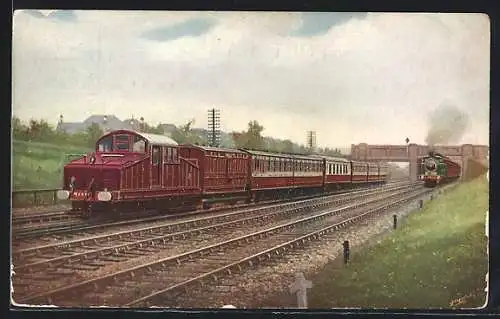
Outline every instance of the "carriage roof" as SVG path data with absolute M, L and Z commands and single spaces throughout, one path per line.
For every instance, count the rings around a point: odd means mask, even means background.
M 192 144 L 186 144 L 181 146 L 197 148 L 204 151 L 219 152 L 231 153 L 246 154 L 246 152 L 240 151 L 242 150 L 228 148 L 216 147 L 200 145 Z
M 98 142 L 104 138 L 110 136 L 120 134 L 130 134 L 139 136 L 143 138 L 150 144 L 158 145 L 163 146 L 178 146 L 178 143 L 174 140 L 169 137 L 164 135 L 154 134 L 139 132 L 131 130 L 115 130 L 109 132 L 105 134 L 99 138 Z

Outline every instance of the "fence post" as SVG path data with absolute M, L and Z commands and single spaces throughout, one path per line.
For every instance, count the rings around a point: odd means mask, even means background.
M 420 199 L 418 205 L 419 203 L 419 209 L 422 209 L 423 207 L 423 201 L 424 200 Z
M 393 216 L 393 229 L 396 229 L 397 227 L 397 216 L 395 213 Z
M 312 282 L 305 279 L 303 273 L 297 273 L 296 276 L 295 282 L 291 285 L 290 286 L 290 292 L 292 293 L 296 293 L 297 297 L 297 300 L 298 308 L 307 308 L 307 289 L 313 288 L 312 287 Z
M 343 248 L 344 264 L 347 264 L 349 261 L 350 254 L 349 241 L 347 240 L 345 240 L 343 244 Z

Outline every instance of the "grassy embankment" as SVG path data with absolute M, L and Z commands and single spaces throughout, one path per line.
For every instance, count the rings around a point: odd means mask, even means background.
M 90 148 L 79 147 L 75 147 L 68 145 L 60 145 L 45 143 L 21 141 L 13 141 L 12 156 L 12 182 L 13 190 L 26 189 L 53 188 L 60 187 L 64 162 L 70 159 L 64 157 L 65 154 L 84 153 L 89 152 Z
M 488 239 L 485 235 L 485 214 L 488 209 L 489 187 L 487 179 L 483 176 L 470 182 L 458 186 L 433 201 L 428 202 L 422 211 L 411 214 L 404 225 L 379 243 L 351 253 L 351 263 L 346 267 L 339 265 L 338 261 L 329 265 L 314 278 L 309 303 L 310 308 L 360 307 L 379 308 L 419 308 L 482 307 L 486 299 L 485 284 L 485 275 L 488 269 L 487 244 Z

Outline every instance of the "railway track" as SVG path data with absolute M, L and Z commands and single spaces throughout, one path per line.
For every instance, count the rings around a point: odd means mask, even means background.
M 165 265 L 176 265 L 200 255 L 216 253 L 220 247 L 224 252 L 231 245 L 249 243 L 259 238 L 266 238 L 287 229 L 294 229 L 300 225 L 322 225 L 331 218 L 339 218 L 338 214 L 346 214 L 350 211 L 378 203 L 383 199 L 387 200 L 413 192 L 412 186 L 393 187 L 385 190 L 361 191 L 356 195 L 348 197 L 332 196 L 327 200 L 309 200 L 298 203 L 277 205 L 264 209 L 258 209 L 250 216 L 242 212 L 222 215 L 206 224 L 210 218 L 184 223 L 185 230 L 161 235 L 165 230 L 158 226 L 154 229 L 144 229 L 133 234 L 141 238 L 128 237 L 124 238 L 124 234 L 113 235 L 118 242 L 104 243 L 105 237 L 89 239 L 50 247 L 40 247 L 20 252 L 16 258 L 21 265 L 14 269 L 29 286 L 28 292 L 33 292 L 35 279 L 43 282 L 65 275 L 74 281 L 75 269 L 94 271 L 108 263 L 122 262 L 127 259 L 148 255 L 153 259 L 143 264 L 144 260 L 128 269 L 111 271 L 107 269 L 101 276 L 83 282 L 84 278 L 77 278 L 84 283 L 74 284 L 67 280 L 63 285 L 50 291 L 23 297 L 18 302 L 44 301 L 49 303 L 60 297 L 93 285 L 100 287 L 113 277 L 133 274 L 137 271 L 142 272 L 158 265 L 158 252 L 163 251 L 167 253 L 162 255 L 161 262 Z M 111 298 L 96 294 L 91 294 L 86 297 L 99 304 Z M 202 234 L 212 234 L 212 241 L 219 238 L 219 242 L 208 246 Z M 194 235 L 202 239 L 197 241 L 198 247 L 190 251 L 185 251 L 197 245 L 185 242 Z M 235 238 L 237 228 L 247 233 Z M 345 204 L 342 208 L 332 210 L 333 205 Z M 55 249 L 58 250 L 54 256 L 46 255 Z M 293 220 L 282 222 L 291 215 Z M 111 296 L 118 292 L 112 288 Z M 78 251 L 73 250 L 76 246 L 80 247 Z M 207 266 L 202 261 L 200 267 Z M 346 206 L 346 202 L 354 202 Z M 319 214 L 312 211 L 320 210 Z M 33 254 L 38 251 L 38 256 Z M 40 258 L 41 253 L 45 258 Z M 370 196 L 374 198 L 366 200 Z M 176 250 L 172 247 L 181 248 Z M 208 263 L 213 264 L 213 260 Z
M 68 213 L 67 211 L 56 210 L 54 211 L 34 212 L 14 213 L 12 217 L 12 226 L 31 225 L 31 224 L 48 222 L 59 221 L 63 221 L 72 219 L 76 219 L 78 217 L 73 214 Z
M 353 193 L 348 198 L 344 195 L 335 195 L 319 199 L 313 199 L 287 204 L 280 204 L 259 208 L 249 209 L 175 222 L 156 224 L 139 228 L 86 237 L 57 243 L 16 250 L 13 254 L 13 264 L 23 266 L 16 267 L 16 271 L 23 270 L 33 272 L 42 266 L 51 266 L 87 259 L 93 256 L 102 256 L 109 255 L 116 251 L 130 250 L 135 246 L 143 246 L 154 245 L 154 242 L 172 241 L 180 239 L 185 239 L 194 235 L 208 231 L 212 231 L 222 228 L 234 227 L 240 224 L 249 225 L 256 222 L 267 222 L 274 218 L 286 217 L 292 214 L 308 214 L 311 208 L 331 207 L 348 201 L 364 197 L 407 188 L 412 186 L 397 186 L 381 190 L 366 190 Z M 122 243 L 129 238 L 134 241 L 130 243 Z M 75 253 L 67 256 L 63 255 L 70 252 Z M 54 255 L 59 257 L 50 258 Z
M 45 241 L 60 240 L 64 234 L 72 234 L 79 235 L 76 233 L 89 233 L 103 230 L 107 228 L 121 227 L 127 225 L 135 225 L 143 223 L 183 218 L 191 216 L 199 216 L 248 207 L 258 207 L 280 203 L 295 202 L 293 201 L 323 197 L 316 195 L 314 196 L 307 196 L 300 198 L 281 200 L 276 200 L 264 202 L 248 204 L 241 204 L 230 207 L 216 208 L 201 210 L 195 210 L 185 213 L 169 213 L 161 214 L 155 211 L 151 211 L 131 214 L 119 221 L 112 221 L 108 218 L 98 218 L 90 220 L 73 220 L 58 222 L 52 222 L 48 224 L 40 224 L 31 226 L 17 227 L 13 227 L 12 231 L 13 245 L 15 247 L 24 241 L 32 239 Z M 407 184 L 407 181 L 397 181 L 390 183 L 383 187 L 401 184 Z M 333 194 L 344 194 L 352 192 L 344 190 Z M 371 187 L 362 189 L 375 189 Z M 41 238 L 45 236 L 49 236 L 49 238 Z

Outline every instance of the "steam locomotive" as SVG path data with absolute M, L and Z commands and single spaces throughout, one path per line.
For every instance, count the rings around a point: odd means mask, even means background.
M 429 155 L 419 158 L 419 169 L 420 173 L 418 179 L 423 181 L 425 187 L 436 187 L 437 185 L 447 183 L 457 179 L 461 176 L 461 166 L 447 157 L 439 153 L 431 151 L 427 154 Z

